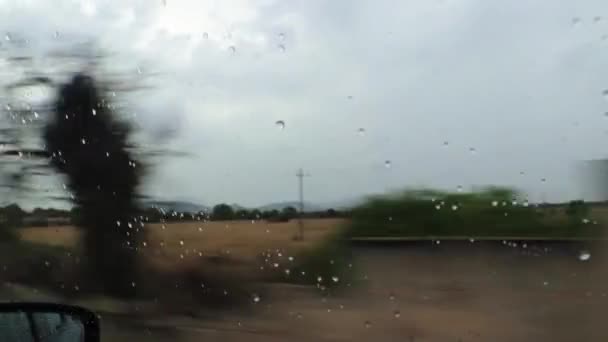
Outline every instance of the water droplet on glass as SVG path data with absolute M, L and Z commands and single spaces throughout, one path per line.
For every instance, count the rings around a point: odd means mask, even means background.
M 473 238 L 471 238 L 469 239 L 470 243 L 474 243 L 475 241 L 475 239 Z
M 235 46 L 231 46 L 230 45 L 229 50 L 232 54 L 235 54 L 236 53 L 236 49 Z
M 288 259 L 290 262 L 294 261 L 294 257 L 290 256 L 289 255 Z
M 604 90 L 602 93 L 602 97 L 603 95 L 604 99 L 608 101 L 608 89 Z
M 591 254 L 587 251 L 581 251 L 578 257 L 579 260 L 582 261 L 587 261 L 591 258 Z
M 370 328 L 372 325 L 370 321 L 365 321 L 364 324 L 365 328 Z
M 86 139 L 84 138 L 81 139 L 81 144 L 85 145 L 86 143 Z
M 5 41 L 11 41 L 12 38 L 10 33 L 6 33 L 4 37 Z
M 139 67 L 136 68 L 137 74 L 142 74 L 142 69 Z
M 260 296 L 256 294 L 253 294 L 252 297 L 253 302 L 256 303 L 260 302 Z
M 116 223 L 116 224 L 119 228 L 121 226 L 121 222 L 117 220 Z
M 549 282 L 548 281 L 544 281 L 543 284 L 544 286 L 548 286 L 549 284 Z
M 184 241 L 182 240 L 180 240 L 179 243 L 181 246 L 184 246 Z
M 277 120 L 275 123 L 276 126 L 280 128 L 279 129 L 283 130 L 285 127 L 285 122 L 282 120 Z
M 317 282 L 320 283 L 322 282 L 323 278 L 320 276 L 317 277 Z
M 437 204 L 436 206 L 435 204 L 435 209 L 438 210 L 442 209 L 441 208 L 441 205 Z
M 392 164 L 390 160 L 386 160 L 384 163 L 385 168 L 391 168 Z
M 33 114 L 36 119 L 40 118 L 39 117 L 39 116 L 38 112 L 34 111 Z
M 443 144 L 443 146 L 449 146 L 449 142 L 448 141 L 444 141 Z
M 581 22 L 582 21 L 581 18 L 577 17 L 573 17 L 571 21 L 572 25 L 574 26 L 578 26 Z
M 358 135 L 360 136 L 364 136 L 366 132 L 365 128 L 359 128 L 357 131 Z
M 458 210 L 459 206 L 458 208 L 458 205 L 455 205 L 455 204 L 451 206 L 451 209 L 454 211 Z
M 389 300 L 394 301 L 396 297 L 395 296 L 392 292 L 390 295 L 389 293 Z
M 401 314 L 399 310 L 395 310 L 393 313 L 394 317 L 396 318 L 400 318 Z
M 45 261 L 44 262 L 45 266 L 48 267 L 50 266 L 50 262 L 47 260 Z
M 464 191 L 463 190 L 463 187 L 460 185 L 457 186 L 457 191 L 460 192 Z
M 285 52 L 286 50 L 286 48 L 284 44 L 280 44 L 279 43 L 278 48 L 281 52 Z
M 470 146 L 469 151 L 471 154 L 476 154 L 477 150 L 475 149 L 477 148 L 471 147 Z
M 332 276 L 332 281 L 335 283 L 339 282 L 339 278 L 336 276 Z
M 202 36 L 203 38 L 203 39 L 207 40 L 209 37 L 208 33 L 206 32 L 204 32 Z
M 131 286 L 134 287 L 136 287 L 136 282 L 131 282 Z
M 281 41 L 285 40 L 285 34 L 282 32 L 278 34 L 279 38 Z
M 599 23 L 602 19 L 602 17 L 601 16 L 597 16 L 595 17 L 594 18 L 594 23 Z
M 546 182 L 546 178 L 541 178 L 541 182 L 544 182 L 542 183 Z
M 162 0 L 161 2 L 162 6 L 166 7 L 167 5 L 167 0 Z

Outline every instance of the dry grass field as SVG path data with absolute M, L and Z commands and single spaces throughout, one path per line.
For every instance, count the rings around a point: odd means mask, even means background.
M 221 257 L 244 263 L 253 262 L 260 253 L 270 250 L 281 250 L 284 255 L 296 255 L 306 249 L 314 246 L 337 231 L 345 221 L 341 219 L 310 219 L 304 221 L 305 237 L 304 241 L 297 241 L 293 239 L 298 229 L 298 224 L 296 220 L 284 223 L 270 223 L 263 221 L 229 221 L 201 223 L 197 221 L 147 225 L 147 238 L 141 242 L 141 250 L 147 255 L 151 257 L 154 263 L 160 263 L 169 266 L 178 262 L 187 263 L 187 261 L 197 257 Z M 19 230 L 21 239 L 32 242 L 59 246 L 76 247 L 80 238 L 80 232 L 74 226 L 59 226 L 57 227 L 40 227 L 24 228 Z

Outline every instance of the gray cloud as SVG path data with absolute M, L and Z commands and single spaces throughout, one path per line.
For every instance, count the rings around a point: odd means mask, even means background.
M 471 0 L 406 1 L 258 1 L 167 1 L 167 7 L 146 0 L 128 4 L 111 0 L 83 4 L 67 1 L 14 4 L 9 1 L 0 5 L 1 28 L 30 38 L 29 50 L 41 56 L 53 48 L 89 38 L 111 54 L 108 65 L 117 70 L 158 74 L 149 80 L 155 88 L 128 96 L 137 120 L 153 143 L 159 132 L 177 130 L 168 146 L 190 152 L 194 157 L 162 160 L 147 184 L 149 192 L 160 197 L 196 200 L 207 203 L 227 201 L 253 205 L 296 197 L 295 170 L 301 166 L 310 171 L 306 191 L 310 201 L 332 201 L 405 186 L 434 186 L 455 189 L 457 185 L 512 184 L 526 191 L 534 201 L 544 198 L 559 200 L 582 195 L 573 166 L 580 160 L 603 157 L 608 121 L 603 114 L 608 107 L 600 92 L 608 86 L 604 65 L 608 44 L 608 6 L 599 1 L 565 5 L 550 0 L 532 3 Z M 283 131 L 274 124 L 278 119 L 287 123 Z M 607 17 L 595 23 L 594 16 Z

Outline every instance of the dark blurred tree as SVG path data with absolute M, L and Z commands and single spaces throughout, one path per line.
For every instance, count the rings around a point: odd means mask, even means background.
M 135 248 L 143 231 L 134 230 L 126 224 L 137 213 L 136 192 L 142 172 L 141 166 L 128 151 L 129 127 L 115 118 L 107 100 L 100 92 L 93 78 L 85 74 L 77 74 L 66 84 L 60 87 L 55 106 L 53 116 L 45 128 L 44 137 L 47 149 L 51 156 L 51 164 L 61 173 L 67 175 L 67 185 L 74 196 L 75 206 L 80 212 L 79 222 L 84 230 L 83 242 L 88 280 L 97 285 L 106 293 L 121 296 L 133 296 L 135 289 L 131 284 L 137 277 L 136 257 Z
M 588 204 L 587 204 L 582 200 L 574 200 L 569 202 L 566 209 L 566 213 L 569 217 L 578 219 L 587 216 L 590 210 Z
M 289 220 L 297 217 L 298 216 L 298 212 L 296 208 L 289 206 L 290 207 L 285 207 L 281 212 L 281 216 L 285 219 Z
M 332 218 L 334 218 L 338 216 L 338 212 L 335 209 L 331 208 L 325 212 L 325 217 Z
M 262 218 L 262 214 L 260 210 L 256 209 L 254 209 L 249 212 L 249 219 L 254 220 L 258 220 Z
M 145 217 L 147 222 L 161 222 L 161 221 L 164 217 L 163 213 L 158 209 L 156 208 L 146 208 L 142 213 L 144 217 Z
M 23 224 L 23 220 L 26 214 L 26 213 L 19 205 L 15 204 L 11 204 L 1 209 L 3 213 L 7 224 L 11 227 L 18 227 Z
M 246 209 L 240 209 L 236 211 L 235 216 L 236 219 L 249 219 L 250 217 L 250 212 Z
M 212 212 L 212 220 L 230 220 L 234 219 L 235 215 L 233 208 L 230 205 L 223 203 L 214 206 Z

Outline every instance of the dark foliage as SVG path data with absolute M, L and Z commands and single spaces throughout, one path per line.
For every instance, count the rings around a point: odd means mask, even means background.
M 222 220 L 231 220 L 235 218 L 235 214 L 233 209 L 230 205 L 226 204 L 219 204 L 215 206 L 214 205 L 212 212 L 212 219 L 221 221 Z
M 128 150 L 129 127 L 115 119 L 105 100 L 99 92 L 92 77 L 78 73 L 71 81 L 60 88 L 55 107 L 54 117 L 45 128 L 44 136 L 48 151 L 51 155 L 51 163 L 60 172 L 67 176 L 69 188 L 74 195 L 78 222 L 85 232 L 83 248 L 88 279 L 94 284 L 98 284 L 104 292 L 122 296 L 130 296 L 134 294 L 131 284 L 136 277 L 136 256 L 134 248 L 141 233 L 129 228 L 126 223 L 136 212 L 135 198 L 141 172 L 140 165 L 136 163 Z

